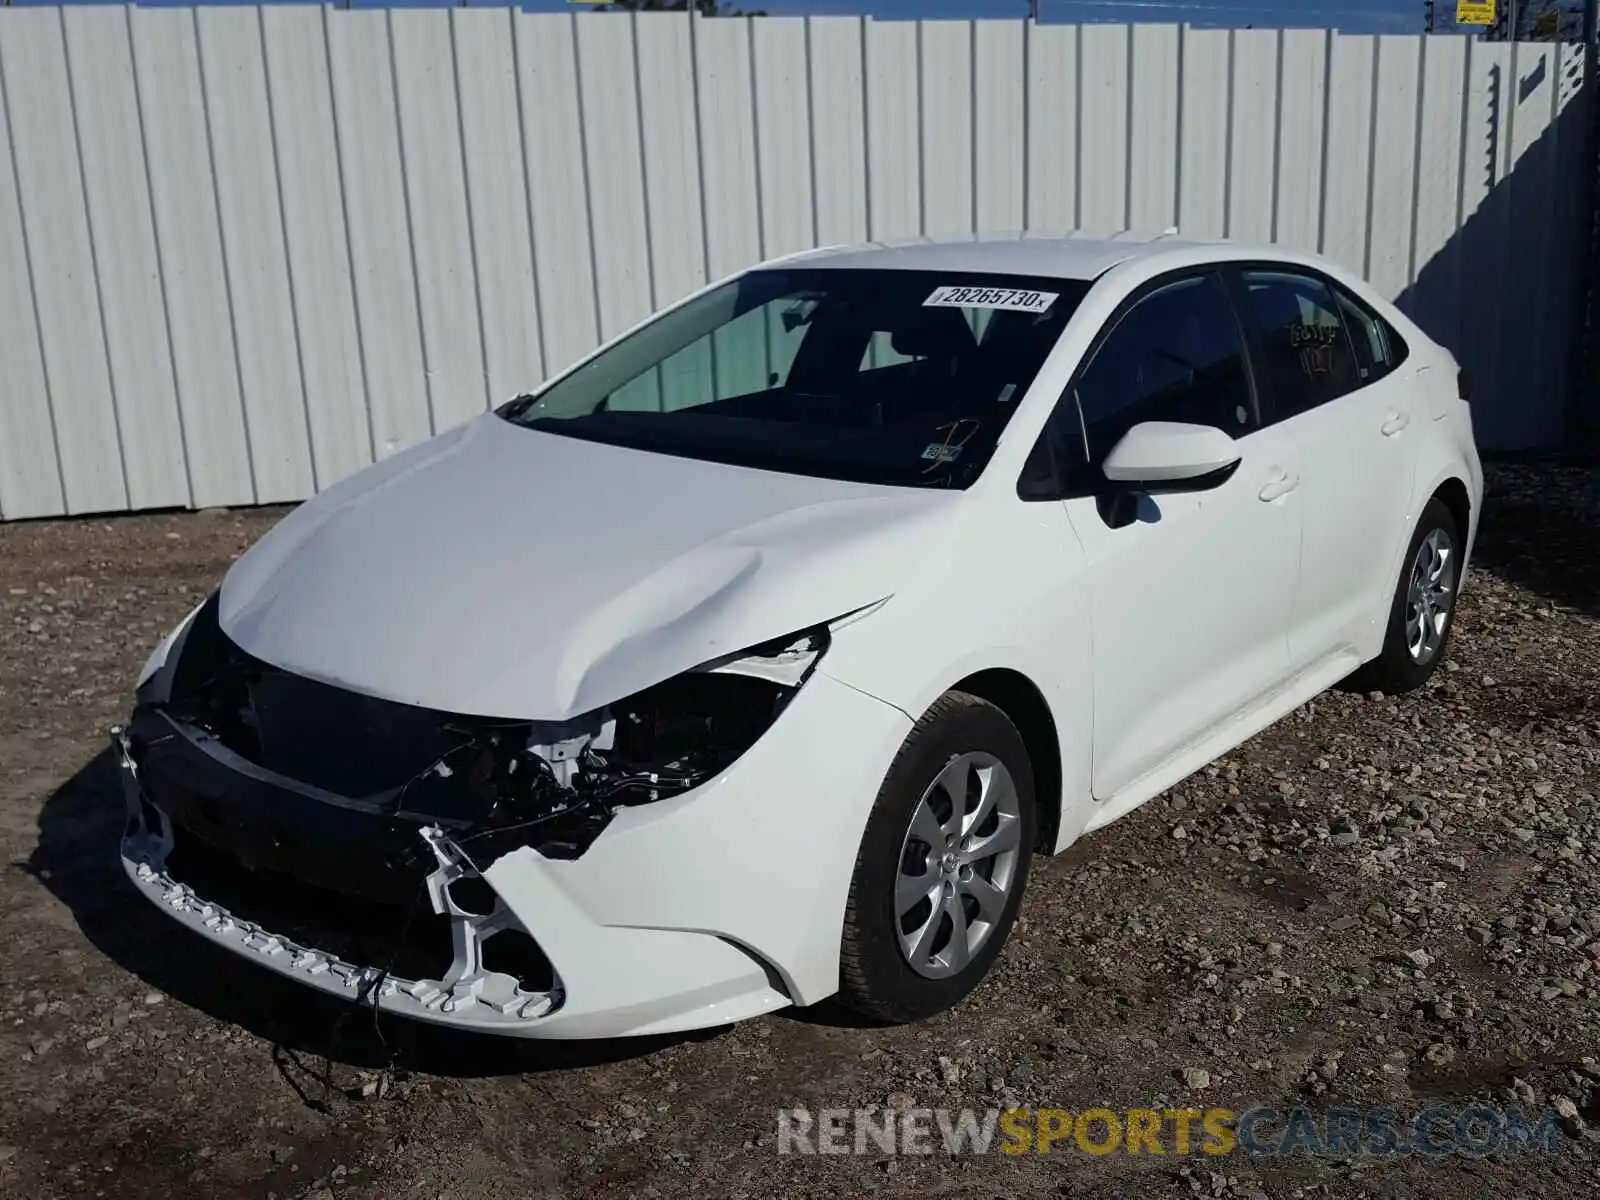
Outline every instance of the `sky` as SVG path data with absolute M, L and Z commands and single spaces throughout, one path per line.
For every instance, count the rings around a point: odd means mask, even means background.
M 1073 22 L 1122 22 L 1151 21 L 1226 26 L 1280 27 L 1285 26 L 1332 27 L 1355 33 L 1420 33 L 1423 29 L 1424 0 L 1039 0 L 1041 20 Z M 946 18 L 1020 18 L 1027 13 L 1027 0 L 732 0 L 735 7 L 763 10 L 773 15 L 865 14 L 879 19 Z M 537 11 L 583 11 L 584 6 L 568 0 L 514 0 L 521 8 Z M 442 6 L 451 0 L 351 0 L 358 7 Z M 1440 32 L 1453 32 L 1454 0 L 1437 0 L 1436 27 Z M 100 0 L 9 0 L 13 5 L 104 2 Z M 190 4 L 195 0 L 138 0 L 145 5 Z M 500 6 L 513 0 L 468 0 L 473 4 Z M 321 2 L 317 0 L 276 0 L 280 2 Z M 201 0 L 210 4 L 231 0 Z

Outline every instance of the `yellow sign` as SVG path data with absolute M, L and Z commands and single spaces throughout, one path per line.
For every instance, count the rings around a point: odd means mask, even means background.
M 1455 20 L 1459 24 L 1493 25 L 1495 21 L 1495 0 L 1458 0 Z

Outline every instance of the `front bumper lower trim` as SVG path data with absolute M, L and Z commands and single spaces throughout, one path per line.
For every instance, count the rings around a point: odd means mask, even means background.
M 329 994 L 357 1000 L 372 999 L 382 1009 L 413 1018 L 480 1028 L 486 1032 L 511 1032 L 558 1010 L 566 997 L 558 973 L 548 990 L 526 991 L 514 977 L 483 968 L 482 944 L 496 933 L 512 929 L 529 934 L 498 895 L 493 910 L 484 916 L 463 911 L 450 897 L 450 884 L 481 875 L 440 829 L 430 826 L 419 831 L 438 864 L 424 882 L 433 913 L 449 918 L 454 961 L 442 980 L 397 978 L 378 967 L 351 963 L 323 950 L 281 936 L 202 897 L 167 869 L 176 842 L 169 817 L 146 799 L 130 739 L 121 727 L 110 731 L 130 819 L 120 849 L 124 870 L 138 891 L 190 929 L 229 950 L 258 958 L 270 968 Z

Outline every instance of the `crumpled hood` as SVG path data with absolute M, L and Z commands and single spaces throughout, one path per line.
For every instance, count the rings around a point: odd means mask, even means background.
M 295 510 L 238 561 L 223 580 L 219 617 L 224 632 L 248 653 L 285 669 L 366 694 L 462 714 L 555 720 L 580 715 L 717 657 L 838 617 L 894 593 L 944 530 L 960 493 L 864 485 L 759 471 L 598 444 L 518 427 L 488 414 L 348 478 Z

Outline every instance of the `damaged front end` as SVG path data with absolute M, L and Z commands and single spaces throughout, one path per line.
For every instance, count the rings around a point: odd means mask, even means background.
M 497 859 L 525 847 L 550 860 L 580 859 L 621 808 L 676 796 L 712 779 L 760 738 L 804 682 L 827 645 L 826 628 L 788 637 L 685 673 L 575 720 L 556 723 L 452 714 L 367 696 L 276 668 L 247 654 L 221 631 L 213 595 L 164 647 L 166 658 L 145 674 L 129 724 L 112 732 L 130 814 L 122 852 L 129 876 L 145 895 L 198 932 L 324 991 L 378 1001 L 393 1011 L 491 1028 L 537 1020 L 560 1009 L 565 997 L 560 971 L 485 876 Z

